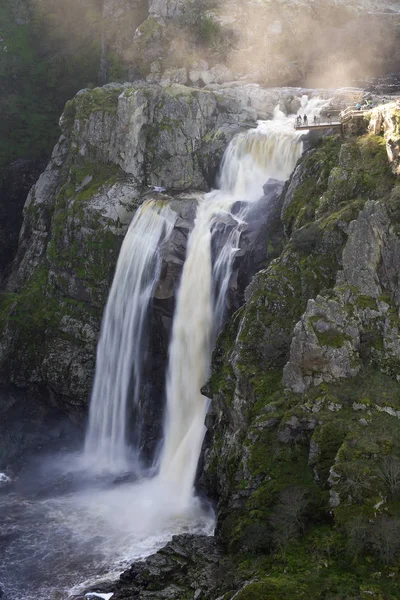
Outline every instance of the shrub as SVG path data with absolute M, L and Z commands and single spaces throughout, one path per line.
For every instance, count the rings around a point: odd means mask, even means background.
M 179 20 L 179 25 L 189 33 L 194 43 L 200 46 L 204 46 L 209 48 L 220 54 L 225 55 L 233 45 L 235 38 L 234 33 L 230 30 L 224 29 L 219 22 L 215 20 L 212 16 L 207 14 L 207 10 L 215 7 L 216 2 L 211 0 L 201 0 L 197 2 L 188 4 L 185 9 Z
M 306 511 L 309 504 L 309 499 L 307 496 L 307 492 L 304 488 L 297 486 L 291 486 L 282 491 L 280 495 L 279 502 L 274 511 L 270 519 L 274 532 L 273 538 L 277 547 L 284 557 L 290 543 L 296 539 L 304 532 Z
M 395 456 L 391 455 L 383 458 L 381 465 L 378 472 L 379 477 L 383 480 L 387 488 L 388 492 L 392 499 L 398 498 L 400 494 L 400 459 Z

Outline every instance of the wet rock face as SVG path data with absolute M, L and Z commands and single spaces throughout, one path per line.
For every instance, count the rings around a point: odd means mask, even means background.
M 232 589 L 234 585 L 234 568 L 229 558 L 224 557 L 222 548 L 214 537 L 190 535 L 179 535 L 173 537 L 171 542 L 155 554 L 150 556 L 143 561 L 135 563 L 121 575 L 118 582 L 103 583 L 90 589 L 85 593 L 114 593 L 113 598 L 120 600 L 143 600 L 147 598 L 154 600 L 159 600 L 183 598 L 202 600 L 216 598 L 226 589 Z
M 113 590 L 117 600 L 141 599 L 148 598 L 159 600 L 167 598 L 194 598 L 198 599 L 218 597 L 218 590 L 224 589 L 228 580 L 233 574 L 229 572 L 228 562 L 222 566 L 222 550 L 215 538 L 211 537 L 184 535 L 174 537 L 172 541 L 156 554 L 150 557 L 143 562 L 133 564 L 130 569 L 122 574 L 119 581 Z
M 281 195 L 283 183 L 276 180 L 270 180 L 264 187 L 264 194 L 258 201 L 248 205 L 244 202 L 238 202 L 232 209 L 233 216 L 238 213 L 245 207 L 247 211 L 245 216 L 246 224 L 239 239 L 239 249 L 235 256 L 227 297 L 225 319 L 243 305 L 246 289 L 253 277 L 265 264 L 269 260 L 278 253 L 283 234 L 283 230 L 280 215 L 283 199 Z M 212 246 L 214 261 L 236 223 L 231 216 L 226 223 L 220 222 L 213 232 L 212 241 Z

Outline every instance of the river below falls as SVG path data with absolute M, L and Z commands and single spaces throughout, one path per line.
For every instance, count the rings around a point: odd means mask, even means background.
M 93 480 L 59 469 L 63 461 L 58 461 L 58 468 L 48 462 L 28 472 L 13 484 L 3 486 L 0 490 L 0 586 L 4 593 L 3 600 L 64 600 L 98 581 L 114 579 L 135 560 L 143 558 L 155 552 L 168 542 L 173 535 L 184 533 L 213 534 L 213 517 L 210 510 L 196 498 L 190 505 L 182 506 L 171 489 L 161 489 L 157 478 L 129 481 L 129 475 L 123 480 L 111 479 L 107 477 Z

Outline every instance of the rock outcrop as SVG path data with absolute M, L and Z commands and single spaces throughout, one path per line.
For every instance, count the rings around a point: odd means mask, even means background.
M 398 104 L 390 103 L 384 106 L 380 105 L 371 111 L 369 129 L 373 133 L 377 135 L 383 134 L 386 141 L 388 156 L 394 173 L 398 175 L 400 174 L 400 108 Z
M 18 159 L 10 164 L 6 170 L 0 183 L 0 286 L 8 274 L 9 268 L 17 250 L 19 233 L 22 225 L 22 212 L 25 201 L 29 191 L 45 167 L 45 162 L 38 160 L 30 160 Z

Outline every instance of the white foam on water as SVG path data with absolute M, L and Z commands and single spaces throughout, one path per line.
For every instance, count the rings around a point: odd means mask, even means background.
M 4 473 L 0 473 L 0 485 L 4 485 L 8 484 L 12 482 L 11 478 Z

